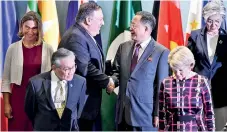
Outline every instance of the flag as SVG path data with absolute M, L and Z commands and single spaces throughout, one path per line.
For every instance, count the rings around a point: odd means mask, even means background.
M 129 31 L 130 23 L 135 13 L 142 10 L 141 3 L 141 1 L 136 1 L 130 0 L 126 1 L 116 0 L 118 1 L 114 1 L 114 5 L 113 10 L 112 19 L 110 31 L 109 41 L 108 43 L 107 60 L 113 60 L 115 56 L 117 50 L 120 44 L 131 39 L 131 35 Z M 116 94 L 107 95 L 105 90 L 103 90 L 102 95 L 101 115 L 102 119 L 102 127 L 103 131 L 111 131 L 115 130 L 115 122 L 114 120 L 115 116 L 115 112 Z
M 27 12 L 32 11 L 38 12 L 39 14 L 38 8 L 38 4 L 36 0 L 29 0 L 28 3 L 27 8 Z
M 52 45 L 53 49 L 56 50 L 58 46 L 60 39 L 59 25 L 58 21 L 58 17 L 57 13 L 55 0 L 46 0 L 44 1 L 38 1 L 38 9 L 40 13 L 43 25 L 44 41 L 51 45 Z
M 159 18 L 159 13 L 160 1 L 154 1 L 153 6 L 152 13 L 155 18 L 156 18 L 156 22 L 158 22 Z M 151 36 L 155 39 L 153 40 L 157 40 L 157 27 L 159 26 L 155 26 L 153 30 L 152 31 Z
M 5 56 L 9 45 L 19 40 L 19 36 L 18 38 L 17 35 L 19 28 L 19 24 L 17 18 L 15 3 L 14 1 L 2 1 L 0 2 L 1 16 L 0 14 L 1 24 L 0 43 L 0 67 L 0 85 L 1 87 L 1 83 L 3 71 Z M 1 131 L 7 131 L 8 129 L 8 121 L 6 117 L 5 119 L 4 112 L 4 105 L 2 95 L 1 96 Z
M 191 0 L 190 5 L 189 13 L 188 18 L 186 31 L 185 40 L 185 44 L 187 44 L 188 37 L 189 37 L 192 30 L 196 30 L 201 28 L 203 18 L 202 20 L 202 13 L 203 1 L 201 0 Z
M 179 0 L 175 0 L 170 1 L 160 1 L 159 17 L 158 26 L 157 42 L 158 42 L 163 45 L 167 48 L 171 50 L 177 46 L 182 45 L 184 45 L 183 34 L 181 18 L 180 5 Z

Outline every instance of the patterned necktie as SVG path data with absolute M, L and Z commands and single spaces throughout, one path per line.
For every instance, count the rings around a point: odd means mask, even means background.
M 61 108 L 58 108 L 56 109 L 60 118 L 61 118 L 65 107 L 66 101 L 65 103 L 65 98 L 60 102 L 61 104 Z M 65 82 L 59 81 L 58 84 L 60 92 L 60 97 L 58 98 L 60 98 L 64 97 L 63 84 Z M 56 93 L 57 95 L 57 92 Z
M 132 73 L 137 64 L 138 60 L 139 50 L 141 47 L 141 45 L 140 44 L 136 44 L 135 46 L 135 50 L 131 61 L 131 65 L 130 72 Z

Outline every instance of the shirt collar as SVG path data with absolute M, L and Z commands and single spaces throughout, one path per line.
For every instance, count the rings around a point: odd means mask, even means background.
M 53 82 L 57 81 L 55 82 L 61 81 L 56 75 L 54 71 L 52 69 L 51 74 L 51 81 L 55 81 Z M 66 80 L 62 80 L 62 81 L 65 85 L 67 82 Z
M 147 40 L 143 41 L 140 45 L 142 49 L 145 49 L 151 40 L 151 38 L 150 36 Z

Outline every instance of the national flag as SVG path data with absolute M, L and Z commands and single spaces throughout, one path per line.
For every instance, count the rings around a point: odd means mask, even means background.
M 159 20 L 159 13 L 160 1 L 154 1 L 153 6 L 152 13 L 155 18 L 156 18 L 156 22 L 160 21 Z M 151 36 L 155 39 L 153 40 L 157 40 L 157 34 L 158 26 L 156 25 L 152 31 Z
M 196 30 L 201 28 L 202 24 L 202 13 L 203 1 L 201 0 L 191 0 L 190 5 L 189 13 L 188 18 L 186 31 L 185 40 L 185 44 L 187 44 L 188 37 L 190 36 L 191 32 L 191 31 Z
M 58 17 L 57 13 L 55 0 L 46 0 L 44 1 L 38 1 L 38 7 L 42 20 L 43 25 L 44 39 L 48 44 L 52 45 L 53 49 L 56 50 L 58 46 L 60 39 L 59 25 L 58 21 Z
M 34 11 L 39 13 L 38 8 L 38 4 L 37 0 L 29 0 L 28 3 L 27 8 L 27 12 L 32 11 Z
M 88 0 L 80 0 L 76 1 L 70 1 L 68 5 L 68 9 L 66 21 L 65 31 L 71 26 L 75 23 L 75 19 L 80 6 L 82 4 L 86 2 L 88 2 Z
M 128 1 L 115 0 L 114 3 L 112 18 L 109 41 L 107 56 L 106 60 L 113 60 L 115 56 L 117 50 L 120 44 L 131 39 L 131 35 L 129 31 L 130 23 L 136 12 L 137 12 L 142 10 L 141 1 L 127 0 Z M 115 116 L 115 112 L 116 94 L 107 95 L 105 90 L 103 90 L 102 99 L 101 113 L 102 121 L 102 127 L 103 131 L 111 131 L 115 130 L 115 122 L 114 120 Z
M 19 38 L 17 35 L 19 28 L 18 18 L 16 13 L 16 9 L 15 2 L 13 1 L 1 1 L 0 4 L 1 15 L 0 13 L 1 24 L 0 43 L 0 89 L 1 87 L 1 83 L 3 71 L 5 56 L 9 45 L 19 40 Z M 2 96 L 2 93 L 1 96 L 1 131 L 7 131 L 8 129 L 8 121 L 6 117 L 5 119 L 4 112 L 4 104 Z
M 171 1 L 160 1 L 159 17 L 158 26 L 157 42 L 158 42 L 163 45 L 167 48 L 171 50 L 177 46 L 182 45 L 184 45 L 183 34 L 182 26 L 181 17 L 180 5 L 179 0 L 173 0 Z

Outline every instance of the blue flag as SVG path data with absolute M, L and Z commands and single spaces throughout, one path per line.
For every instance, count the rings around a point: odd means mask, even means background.
M 75 19 L 77 12 L 79 8 L 78 5 L 78 1 L 70 1 L 68 5 L 68 11 L 66 20 L 65 31 L 72 25 L 75 23 Z
M 4 61 L 7 49 L 8 49 L 9 45 L 19 40 L 19 37 L 17 35 L 19 28 L 19 23 L 17 19 L 15 3 L 14 1 L 1 1 L 1 22 L 2 20 L 1 27 L 1 32 L 2 32 L 0 36 L 1 37 L 0 40 L 1 41 L 0 44 L 0 62 L 1 60 L 0 76 L 2 76 L 2 73 Z
M 0 17 L 1 21 L 0 26 L 1 24 L 0 42 L 0 89 L 1 87 L 1 82 L 3 70 L 5 57 L 7 50 L 10 44 L 11 44 L 14 42 L 19 40 L 19 37 L 17 37 L 18 29 L 19 25 L 17 19 L 16 10 L 14 1 L 0 1 L 0 8 L 1 12 Z M 8 121 L 6 117 L 5 119 L 4 112 L 4 105 L 2 105 L 1 110 L 1 130 L 3 131 L 7 131 L 8 129 L 7 121 Z M 5 104 L 3 102 L 2 94 L 1 97 L 1 104 Z

